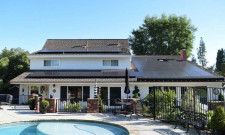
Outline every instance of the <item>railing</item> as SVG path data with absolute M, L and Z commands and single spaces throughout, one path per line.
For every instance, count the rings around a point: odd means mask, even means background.
M 64 100 L 62 102 L 59 98 L 57 101 L 58 112 L 80 112 L 84 113 L 87 112 L 87 101 L 82 102 L 82 101 L 77 102 L 79 103 L 71 102 L 71 100 Z M 106 100 L 102 99 L 102 104 L 99 104 L 99 108 L 101 113 L 107 113 L 112 112 L 116 109 L 123 109 L 123 106 L 116 104 L 114 99 L 108 99 Z M 79 108 L 79 104 L 81 108 L 80 110 Z M 79 110 L 81 111 L 77 111 L 77 109 Z
M 87 102 L 84 102 L 80 101 L 76 103 L 77 102 L 72 102 L 69 100 L 63 100 L 63 101 L 59 99 L 57 101 L 57 112 L 71 112 L 69 113 L 82 112 L 82 113 L 86 112 L 87 104 Z

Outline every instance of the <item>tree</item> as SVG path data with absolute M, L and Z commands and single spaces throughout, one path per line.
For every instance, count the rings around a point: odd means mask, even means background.
M 184 16 L 177 16 L 173 15 L 167 16 L 163 14 L 160 19 L 155 16 L 151 17 L 147 16 L 144 21 L 144 25 L 143 23 L 137 30 L 132 30 L 132 34 L 129 38 L 129 42 L 133 51 L 134 54 L 139 55 L 179 55 L 181 49 L 186 49 L 187 51 L 187 56 L 189 57 L 193 48 L 193 45 L 194 33 L 197 29 L 192 25 L 190 19 L 188 19 Z
M 224 77 L 225 75 L 225 63 L 222 63 L 221 66 L 221 73 Z
M 196 63 L 197 63 L 197 61 L 194 55 L 192 55 L 191 62 Z
M 216 64 L 216 71 L 220 72 L 221 70 L 221 65 L 224 61 L 225 55 L 224 57 L 224 53 L 225 49 L 224 51 L 222 47 L 221 49 L 219 49 L 217 53 Z
M 206 68 L 208 69 L 208 70 L 212 72 L 214 72 L 215 64 Z
M 199 62 L 202 67 L 206 67 L 207 63 L 208 63 L 206 59 L 206 51 L 207 53 L 206 49 L 205 44 L 202 37 L 201 38 L 199 48 L 197 50 L 197 54 Z
M 14 78 L 24 72 L 28 70 L 29 70 L 29 60 L 27 56 L 30 53 L 26 51 L 25 51 L 20 48 L 13 48 L 9 50 L 8 51 L 5 47 L 0 54 L 0 76 L 2 80 L 3 84 L 4 85 L 8 84 L 10 80 Z

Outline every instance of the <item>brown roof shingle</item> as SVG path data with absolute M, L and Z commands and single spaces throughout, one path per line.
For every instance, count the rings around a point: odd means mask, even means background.
M 101 53 L 108 54 L 108 53 L 113 54 L 117 54 L 130 55 L 130 51 L 129 46 L 128 39 L 48 39 L 42 49 L 42 50 L 32 53 L 32 55 L 37 54 L 63 54 L 65 53 L 80 54 L 78 53 L 87 54 L 91 53 L 94 54 L 98 53 L 97 54 Z

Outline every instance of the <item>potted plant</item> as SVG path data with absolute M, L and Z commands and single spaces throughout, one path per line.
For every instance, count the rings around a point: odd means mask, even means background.
M 137 85 L 135 85 L 133 92 L 133 98 L 140 98 L 140 92 L 139 94 L 140 91 Z
M 42 100 L 40 104 L 41 113 L 44 114 L 47 112 L 47 109 L 49 105 L 49 101 L 45 100 Z
M 211 121 L 209 123 L 210 128 L 214 131 L 212 132 L 216 132 L 218 134 L 224 134 L 225 132 L 225 114 L 223 106 L 218 106 L 213 112 L 213 114 L 211 118 Z
M 28 103 L 30 110 L 34 110 L 35 108 L 35 103 L 36 105 L 35 100 L 34 98 L 29 98 Z

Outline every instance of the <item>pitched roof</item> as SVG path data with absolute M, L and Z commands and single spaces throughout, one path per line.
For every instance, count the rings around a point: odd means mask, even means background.
M 47 78 L 43 77 L 35 78 L 29 78 L 28 76 L 34 73 L 34 72 L 29 71 L 31 72 L 25 72 L 22 74 L 18 76 L 10 81 L 11 84 L 28 83 L 28 84 L 31 83 L 95 83 L 96 79 L 98 83 L 118 83 L 125 82 L 125 78 L 75 78 L 70 78 L 64 77 L 60 78 L 54 77 L 56 78 Z M 134 78 L 130 78 L 129 81 L 132 82 L 136 81 L 136 79 Z
M 33 53 L 30 55 L 39 54 L 63 54 L 67 53 L 72 54 L 96 54 L 109 54 L 107 53 L 113 54 L 117 54 L 130 55 L 130 51 L 129 46 L 128 39 L 48 39 L 42 49 L 42 50 Z
M 151 80 L 153 81 L 172 80 L 176 81 L 180 80 L 187 81 L 189 80 L 194 81 L 220 81 L 224 80 L 224 77 L 220 76 L 219 76 L 201 68 L 188 61 L 182 61 L 179 56 L 132 56 L 132 61 L 136 68 L 136 71 L 131 73 L 132 76 L 136 76 L 138 80 Z

